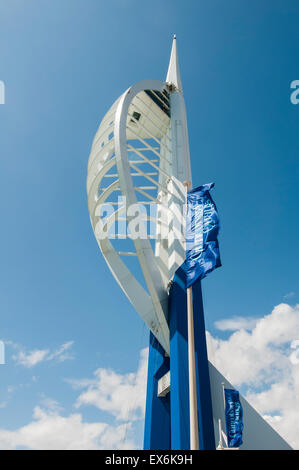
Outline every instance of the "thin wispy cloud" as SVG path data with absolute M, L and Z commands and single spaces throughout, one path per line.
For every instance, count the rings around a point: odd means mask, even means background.
M 55 359 L 59 362 L 65 362 L 63 361 L 74 359 L 74 356 L 70 350 L 70 349 L 74 343 L 74 341 L 69 341 L 60 346 L 60 347 L 51 354 L 48 356 L 47 360 L 51 360 Z
M 292 291 L 288 293 L 283 296 L 284 299 L 286 300 L 292 298 L 296 295 L 295 292 Z
M 72 340 L 63 344 L 56 350 L 52 352 L 48 349 L 38 349 L 32 350 L 28 352 L 25 350 L 21 349 L 21 347 L 13 343 L 9 343 L 16 349 L 20 349 L 17 353 L 12 356 L 12 359 L 19 365 L 23 366 L 27 368 L 32 368 L 39 364 L 43 362 L 49 361 L 64 362 L 64 361 L 74 359 L 74 355 L 71 353 L 70 349 L 74 343 Z
M 12 356 L 13 360 L 19 365 L 21 365 L 27 368 L 30 368 L 35 366 L 46 359 L 46 357 L 49 353 L 49 350 L 34 350 L 27 353 L 23 351 L 21 351 L 17 354 Z
M 63 408 L 60 403 L 56 400 L 46 396 L 43 393 L 41 396 L 40 404 L 43 409 L 47 409 L 50 412 L 57 413 L 63 411 Z

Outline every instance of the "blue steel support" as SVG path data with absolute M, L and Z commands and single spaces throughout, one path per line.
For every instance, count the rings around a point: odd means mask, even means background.
M 171 385 L 171 449 L 178 450 L 183 450 L 190 449 L 189 406 L 188 363 L 187 303 L 186 292 L 183 282 L 176 276 L 175 280 L 172 284 L 169 297 L 170 355 Z M 215 449 L 215 443 L 210 384 L 206 343 L 204 318 L 201 285 L 199 281 L 192 286 L 193 294 L 194 326 L 197 391 L 199 434 L 199 450 Z
M 166 357 L 163 349 L 151 332 L 150 336 L 147 393 L 145 422 L 144 445 L 144 450 L 159 450 L 163 449 L 184 450 L 190 449 L 189 408 L 188 361 L 187 318 L 187 297 L 183 282 L 176 276 L 176 281 L 172 283 L 169 298 L 170 360 Z M 206 343 L 201 284 L 198 282 L 193 285 L 194 334 L 195 340 L 195 351 L 198 411 L 199 435 L 199 449 L 204 450 L 215 449 L 215 443 L 210 384 Z M 170 369 L 171 378 L 171 392 L 165 397 L 159 398 L 157 394 L 158 380 Z
M 171 448 L 170 437 L 170 396 L 169 392 L 165 397 L 157 397 L 158 387 L 158 381 L 165 373 L 169 371 L 169 357 L 166 357 L 164 350 L 153 335 L 154 334 L 150 333 L 149 356 L 148 369 L 147 390 L 144 437 L 144 450 L 167 450 Z
M 175 281 L 170 288 L 169 303 L 170 350 L 171 402 L 171 449 L 176 450 L 186 450 L 190 449 L 189 412 L 189 398 L 188 375 L 188 348 L 187 337 L 186 308 L 184 304 L 184 298 L 187 302 L 185 291 Z
M 195 336 L 195 358 L 196 364 L 197 386 L 198 413 L 199 433 L 199 445 L 201 450 L 215 450 L 215 442 L 211 393 L 209 370 L 207 351 L 205 326 L 203 305 L 201 284 L 200 281 L 193 285 L 192 289 L 193 293 L 194 324 Z

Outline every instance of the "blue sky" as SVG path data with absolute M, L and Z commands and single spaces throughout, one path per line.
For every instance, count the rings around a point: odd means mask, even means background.
M 0 78 L 6 85 L 6 105 L 0 105 L 0 206 L 2 221 L 0 235 L 1 257 L 0 284 L 1 314 L 0 337 L 7 342 L 6 365 L 0 366 L 0 427 L 12 431 L 31 422 L 34 407 L 58 402 L 63 409 L 61 416 L 72 414 L 79 392 L 69 381 L 91 379 L 96 368 L 111 369 L 121 375 L 137 370 L 140 350 L 147 346 L 148 332 L 116 284 L 99 251 L 89 221 L 85 185 L 88 159 L 91 143 L 101 119 L 112 103 L 131 84 L 146 78 L 165 79 L 173 34 L 177 33 L 180 65 L 187 109 L 194 186 L 215 181 L 213 194 L 221 219 L 220 246 L 223 266 L 204 280 L 203 287 L 207 329 L 214 335 L 227 340 L 230 333 L 216 329 L 214 322 L 233 317 L 260 318 L 270 313 L 274 306 L 286 301 L 292 305 L 298 301 L 298 181 L 299 107 L 290 103 L 290 83 L 299 78 L 299 6 L 297 0 L 207 1 L 153 0 L 149 2 L 133 0 L 0 0 Z M 115 419 L 107 410 L 83 405 L 78 409 L 87 423 L 105 422 L 113 425 Z M 35 350 L 44 352 L 35 366 L 27 367 L 21 359 Z M 142 421 L 134 424 L 135 434 L 142 434 Z

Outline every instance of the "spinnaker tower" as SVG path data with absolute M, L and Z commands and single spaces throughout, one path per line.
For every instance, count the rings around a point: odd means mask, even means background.
M 208 361 L 201 287 L 200 281 L 195 284 L 188 305 L 193 311 L 193 354 L 196 410 L 189 407 L 190 357 L 188 350 L 187 292 L 184 286 L 174 280 L 174 275 L 185 260 L 186 248 L 184 226 L 187 190 L 192 184 L 192 180 L 186 111 L 178 58 L 176 37 L 174 36 L 166 81 L 144 80 L 131 86 L 115 101 L 102 120 L 94 139 L 89 159 L 87 181 L 88 207 L 92 226 L 101 252 L 115 279 L 126 296 L 150 330 L 149 357 L 144 449 L 190 449 L 190 428 L 190 411 L 196 418 L 194 422 L 198 441 L 195 448 L 203 449 L 215 449 L 219 438 L 219 420 L 225 422 L 223 403 L 222 383 L 231 388 L 230 384 Z M 245 421 L 243 449 L 280 449 L 289 448 L 288 444 L 272 429 L 252 407 L 241 397 Z M 196 175 L 197 184 L 201 175 Z

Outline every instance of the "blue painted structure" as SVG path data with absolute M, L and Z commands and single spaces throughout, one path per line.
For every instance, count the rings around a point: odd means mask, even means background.
M 189 405 L 188 360 L 187 317 L 187 305 L 186 292 L 183 281 L 176 277 L 171 286 L 169 296 L 170 359 L 166 358 L 163 349 L 151 333 L 150 343 L 145 430 L 144 448 L 152 450 L 164 449 L 183 450 L 190 450 Z M 199 280 L 193 286 L 194 333 L 195 339 L 195 351 L 197 386 L 198 417 L 199 429 L 199 446 L 201 450 L 215 449 L 215 443 L 209 371 L 207 353 L 201 284 Z M 161 398 L 157 397 L 157 382 L 169 369 L 169 361 L 171 380 L 170 393 L 165 397 Z
M 147 395 L 145 419 L 144 448 L 146 450 L 167 450 L 171 448 L 170 433 L 170 394 L 168 394 L 164 397 L 157 397 L 158 385 L 158 380 L 170 369 L 169 358 L 165 356 L 165 351 L 151 332 L 150 334 L 148 369 Z

